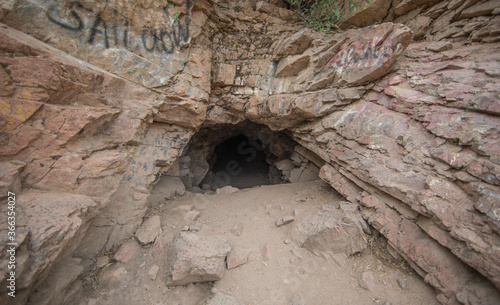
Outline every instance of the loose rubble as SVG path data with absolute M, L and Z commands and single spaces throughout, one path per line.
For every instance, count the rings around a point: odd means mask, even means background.
M 167 252 L 168 275 L 169 279 L 166 285 L 186 285 L 190 283 L 204 282 L 220 280 L 224 271 L 226 256 L 230 252 L 230 248 L 225 237 L 209 236 L 199 236 L 193 233 L 179 233 L 174 238 Z

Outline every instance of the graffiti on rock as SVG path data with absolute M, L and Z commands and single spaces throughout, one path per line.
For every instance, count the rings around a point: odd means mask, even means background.
M 376 45 L 374 40 L 368 45 L 364 43 L 353 44 L 348 47 L 341 47 L 334 57 L 329 61 L 325 68 L 328 70 L 335 69 L 348 72 L 353 69 L 366 68 L 374 66 L 380 66 L 385 62 L 387 58 L 391 57 L 398 50 L 393 50 L 392 46 L 388 43 L 381 45 Z
M 191 22 L 191 9 L 193 5 L 193 0 L 186 0 L 186 15 L 183 23 L 179 17 L 179 13 L 171 15 L 169 5 L 164 9 L 166 20 L 170 26 L 161 29 L 148 27 L 144 27 L 141 32 L 136 32 L 130 31 L 130 22 L 128 16 L 121 16 L 115 10 L 114 14 L 120 22 L 115 22 L 105 21 L 102 16 L 102 12 L 95 12 L 90 9 L 85 7 L 78 2 L 73 2 L 63 10 L 59 9 L 55 4 L 49 7 L 47 14 L 48 19 L 53 23 L 68 31 L 83 33 L 85 42 L 92 45 L 101 45 L 105 48 L 124 48 L 131 51 L 144 51 L 148 53 L 163 54 L 172 54 L 175 49 L 190 42 L 190 35 L 189 26 Z

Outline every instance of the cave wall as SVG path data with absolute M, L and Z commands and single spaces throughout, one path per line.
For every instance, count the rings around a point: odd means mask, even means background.
M 72 264 L 74 272 L 49 290 L 60 291 L 68 290 L 93 256 L 131 236 L 142 221 L 151 188 L 162 171 L 174 171 L 192 136 L 202 128 L 219 124 L 236 124 L 248 120 L 268 126 L 273 130 L 286 130 L 296 141 L 323 159 L 320 175 L 351 202 L 358 203 L 365 219 L 388 239 L 391 251 L 404 257 L 425 280 L 439 291 L 438 300 L 444 304 L 490 304 L 500 295 L 500 142 L 499 138 L 500 60 L 500 11 L 494 1 L 464 0 L 442 1 L 409 0 L 373 1 L 351 12 L 334 33 L 315 33 L 294 20 L 285 1 L 174 1 L 167 7 L 164 1 L 43 1 L 15 0 L 1 2 L 0 57 L 2 84 L 0 91 L 0 178 L 3 197 L 9 191 L 19 194 L 17 218 L 19 271 L 17 301 L 22 305 L 43 279 L 52 276 L 62 264 Z M 45 296 L 36 304 L 52 304 L 63 301 L 64 293 Z M 6 260 L 2 258 L 0 281 L 6 278 Z M 6 221 L 2 220 L 0 230 L 6 231 Z M 1 234 L 3 248 L 7 234 Z

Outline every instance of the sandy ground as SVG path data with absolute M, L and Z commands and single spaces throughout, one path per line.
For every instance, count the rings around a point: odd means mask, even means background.
M 142 247 L 134 240 L 127 242 L 130 249 L 121 262 L 110 261 L 94 271 L 87 279 L 85 294 L 80 296 L 71 304 L 86 305 L 162 304 L 189 305 L 202 304 L 215 293 L 220 292 L 233 297 L 245 304 L 257 305 L 366 304 L 388 304 L 429 305 L 438 304 L 433 289 L 403 263 L 390 258 L 381 247 L 382 239 L 369 236 L 369 247 L 361 254 L 350 257 L 340 264 L 333 260 L 316 256 L 296 244 L 290 234 L 292 226 L 302 218 L 316 212 L 325 204 L 336 205 L 343 199 L 325 183 L 319 180 L 310 182 L 264 186 L 241 190 L 232 194 L 204 194 L 187 192 L 184 196 L 166 201 L 151 202 L 151 208 L 147 216 L 160 215 L 163 233 L 155 245 Z M 233 250 L 249 253 L 249 262 L 225 272 L 221 280 L 213 283 L 202 283 L 169 288 L 165 284 L 165 259 L 162 255 L 165 243 L 170 240 L 189 225 L 195 234 L 225 236 Z M 360 287 L 358 280 L 360 274 L 369 271 L 373 276 L 373 288 L 369 290 Z M 279 227 L 274 224 L 278 218 L 295 215 L 295 222 Z M 190 209 L 201 213 L 195 221 L 185 220 L 185 212 Z M 106 253 L 112 258 L 114 253 Z

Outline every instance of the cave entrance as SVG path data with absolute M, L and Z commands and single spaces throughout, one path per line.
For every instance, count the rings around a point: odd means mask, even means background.
M 214 152 L 212 156 L 215 160 L 212 167 L 213 177 L 214 181 L 212 183 L 214 187 L 229 185 L 239 188 L 248 188 L 260 185 L 266 185 L 271 184 L 269 177 L 270 165 L 266 160 L 266 155 L 261 141 L 257 139 L 241 134 L 228 139 L 215 147 Z
M 273 131 L 266 126 L 246 121 L 238 124 L 219 124 L 208 126 L 199 130 L 192 138 L 179 159 L 166 174 L 180 177 L 187 189 L 194 188 L 199 188 L 203 190 L 214 190 L 229 185 L 240 189 L 263 185 L 278 184 L 290 182 L 299 182 L 319 179 L 319 170 L 324 161 L 294 141 L 286 131 Z

